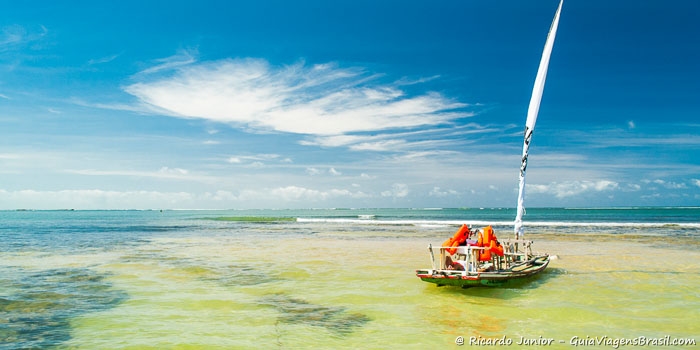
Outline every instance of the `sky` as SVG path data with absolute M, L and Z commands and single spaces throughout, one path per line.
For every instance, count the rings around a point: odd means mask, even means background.
M 0 209 L 182 209 L 442 207 L 515 207 L 524 125 L 535 74 L 558 0 L 309 1 L 40 1 L 6 3 L 0 16 Z M 700 1 L 565 0 L 529 158 L 525 205 L 532 207 L 700 206 L 700 21 Z

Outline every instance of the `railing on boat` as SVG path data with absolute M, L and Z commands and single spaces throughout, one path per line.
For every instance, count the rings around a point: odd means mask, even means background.
M 490 260 L 486 261 L 480 261 L 479 256 L 481 251 L 488 248 L 472 245 L 458 246 L 454 254 L 450 254 L 448 250 L 454 247 L 435 247 L 429 246 L 433 269 L 442 271 L 451 270 L 455 272 L 460 272 L 464 275 L 492 270 L 498 271 L 502 270 L 506 270 L 523 263 L 529 260 L 535 256 L 532 251 L 532 245 L 533 241 L 518 239 L 507 239 L 501 242 L 504 249 L 503 257 L 493 253 Z M 439 251 L 439 258 L 437 262 L 435 260 L 435 251 Z

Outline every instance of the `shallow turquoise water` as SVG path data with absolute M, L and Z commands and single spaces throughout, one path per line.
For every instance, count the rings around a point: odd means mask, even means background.
M 694 339 L 700 332 L 696 310 L 700 309 L 700 253 L 694 221 L 675 218 L 659 225 L 650 219 L 628 226 L 620 218 L 604 221 L 598 217 L 595 222 L 613 232 L 577 233 L 577 220 L 562 222 L 560 218 L 530 229 L 529 238 L 536 241 L 536 249 L 560 256 L 540 277 L 510 288 L 441 288 L 417 280 L 413 270 L 430 266 L 426 245 L 440 243 L 453 233 L 466 211 L 412 210 L 344 210 L 344 215 L 320 215 L 337 211 L 123 212 L 0 212 L 2 247 L 0 265 L 0 348 L 223 348 L 416 348 L 455 346 L 456 337 L 483 339 L 553 338 L 552 347 L 569 347 L 573 338 L 633 339 L 637 337 Z M 218 218 L 251 217 L 275 218 L 292 216 L 315 220 L 301 222 L 270 219 L 261 222 L 212 220 Z M 500 238 L 511 233 L 497 231 Z

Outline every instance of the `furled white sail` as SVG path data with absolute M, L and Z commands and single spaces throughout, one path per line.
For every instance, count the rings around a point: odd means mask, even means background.
M 527 166 L 529 147 L 533 131 L 534 131 L 536 121 L 544 88 L 549 61 L 555 38 L 562 6 L 564 0 L 561 0 L 550 28 L 541 59 L 537 75 L 535 81 L 529 106 L 524 134 L 524 141 L 520 171 L 519 182 L 519 192 L 517 206 L 517 210 L 514 229 L 516 238 L 521 239 L 524 234 L 524 230 L 522 218 L 525 211 L 524 206 L 525 174 Z

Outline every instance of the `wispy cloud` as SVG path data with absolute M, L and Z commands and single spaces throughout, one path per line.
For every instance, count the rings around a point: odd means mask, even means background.
M 258 190 L 243 190 L 237 199 L 242 201 L 251 200 L 261 200 L 274 199 L 279 202 L 291 202 L 306 201 L 317 202 L 337 198 L 351 198 L 358 199 L 370 197 L 371 196 L 361 191 L 352 191 L 345 189 L 338 189 L 320 190 L 299 186 L 287 186 L 275 188 Z
M 481 133 L 489 133 L 500 132 L 500 130 L 492 128 L 485 128 L 477 124 L 471 123 L 466 125 L 454 126 L 450 128 L 431 128 L 408 132 L 402 132 L 382 133 L 370 135 L 348 135 L 312 136 L 300 141 L 300 145 L 328 147 L 346 147 L 351 150 L 360 151 L 405 151 L 417 149 L 424 150 L 474 142 L 465 136 Z M 465 116 L 472 116 L 472 113 L 465 113 Z
M 207 182 L 212 182 L 216 180 L 209 176 L 201 174 L 193 174 L 189 171 L 185 169 L 179 168 L 161 167 L 160 169 L 153 171 L 127 170 L 106 170 L 84 169 L 73 169 L 65 170 L 66 173 L 89 176 L 117 176 L 140 177 L 164 179 L 169 179 L 190 181 Z
M 401 129 L 443 124 L 472 114 L 459 111 L 468 105 L 447 98 L 435 91 L 415 96 L 408 96 L 394 84 L 371 84 L 377 77 L 356 68 L 339 68 L 332 64 L 307 66 L 303 63 L 279 67 L 275 67 L 260 59 L 230 59 L 195 64 L 192 55 L 185 53 L 168 59 L 156 67 L 147 69 L 142 74 L 173 69 L 173 75 L 135 83 L 126 87 L 125 91 L 137 97 L 141 102 L 170 116 L 186 118 L 198 118 L 237 125 L 260 131 L 268 130 L 309 135 L 342 135 L 360 132 Z
M 114 54 L 112 55 L 106 56 L 89 60 L 87 65 L 95 65 L 108 63 L 114 60 L 120 56 L 122 54 Z
M 4 153 L 0 153 L 0 159 L 21 159 L 22 156 L 20 154 Z
M 95 108 L 114 110 L 134 112 L 142 113 L 147 111 L 153 113 L 157 112 L 155 107 L 151 106 L 145 106 L 135 105 L 124 103 L 96 103 L 87 101 L 81 98 L 75 97 L 70 97 L 69 102 L 79 106 Z
M 409 187 L 405 184 L 399 183 L 395 183 L 394 185 L 393 183 L 391 190 L 389 190 L 381 192 L 382 197 L 388 197 L 401 198 L 406 197 L 409 193 Z
M 306 173 L 312 176 L 319 175 L 321 172 L 322 171 L 317 168 L 313 167 L 310 167 L 306 169 Z
M 314 167 L 309 167 L 307 168 L 306 169 L 306 173 L 309 175 L 314 176 L 324 174 L 328 174 L 332 176 L 339 176 L 343 173 L 339 171 L 334 168 L 335 167 L 330 167 L 327 171 L 325 170 Z
M 460 194 L 456 191 L 451 189 L 445 190 L 441 189 L 441 188 L 436 186 L 429 192 L 429 196 L 440 197 L 444 197 L 452 195 L 457 195 Z
M 393 140 L 388 140 L 369 142 L 364 142 L 353 145 L 349 147 L 351 150 L 362 151 L 395 151 L 406 148 L 407 142 L 404 140 L 395 139 Z
M 588 192 L 598 192 L 616 190 L 619 186 L 617 182 L 606 180 L 599 180 L 595 181 L 576 181 L 554 182 L 547 184 L 530 184 L 526 185 L 526 193 L 534 193 L 551 194 L 558 198 L 564 198 L 582 194 Z
M 10 71 L 28 68 L 24 66 L 24 62 L 35 62 L 44 58 L 36 53 L 45 49 L 45 38 L 48 33 L 48 29 L 42 25 L 36 26 L 26 26 L 14 24 L 6 26 L 0 28 L 0 60 L 3 70 Z
M 44 37 L 48 32 L 47 28 L 43 26 L 33 30 L 21 25 L 9 25 L 0 29 L 0 52 L 14 48 L 14 47 L 36 41 Z
M 370 180 L 376 179 L 376 176 L 370 175 L 366 173 L 361 173 L 360 176 L 361 179 Z
M 69 208 L 84 209 L 102 208 L 107 209 L 121 209 L 128 208 L 141 209 L 164 208 L 176 208 L 181 205 L 186 205 L 193 202 L 197 196 L 186 192 L 131 191 L 110 191 L 94 189 L 84 190 L 65 190 L 51 191 L 29 190 L 7 191 L 0 188 L 0 203 L 4 203 L 1 209 L 16 209 L 20 208 L 39 209 L 65 209 Z M 14 206 L 8 208 L 8 204 Z
M 556 136 L 566 140 L 577 140 L 588 147 L 601 148 L 609 148 L 632 147 L 639 148 L 664 146 L 671 146 L 678 147 L 682 146 L 695 147 L 700 146 L 700 135 L 697 133 L 700 126 L 691 124 L 662 124 L 648 125 L 645 129 L 631 121 L 627 128 L 594 128 L 586 130 L 563 130 Z
M 232 164 L 256 164 L 263 165 L 263 162 L 274 161 L 285 163 L 290 163 L 293 161 L 289 158 L 285 158 L 278 154 L 257 154 L 255 155 L 240 155 L 230 156 L 226 161 Z
M 656 179 L 654 180 L 643 180 L 642 182 L 646 184 L 650 184 L 653 186 L 660 186 L 667 189 L 686 189 L 687 185 L 684 183 L 680 183 L 671 181 L 667 181 L 662 179 Z
M 198 51 L 194 49 L 190 49 L 188 50 L 179 50 L 175 55 L 155 60 L 156 65 L 153 66 L 140 72 L 140 74 L 150 74 L 158 72 L 163 71 L 174 69 L 179 67 L 188 65 L 197 61 Z

